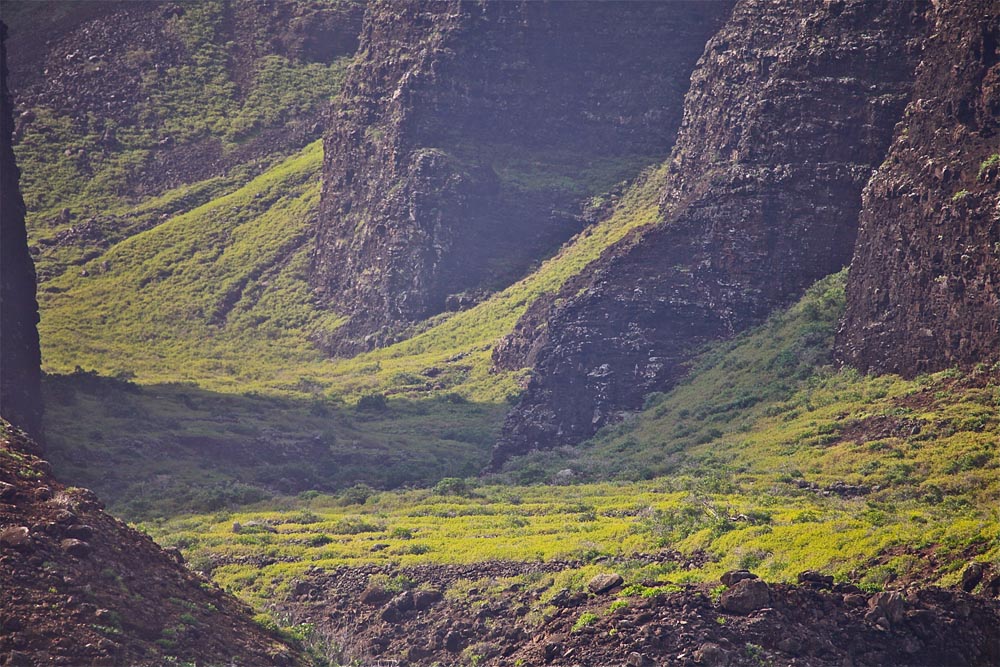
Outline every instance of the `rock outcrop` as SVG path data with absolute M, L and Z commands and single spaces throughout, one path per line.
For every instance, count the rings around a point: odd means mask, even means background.
M 4 590 L 0 616 L 0 665 L 112 665 L 151 666 L 184 662 L 201 664 L 288 665 L 306 664 L 301 655 L 252 621 L 247 606 L 183 566 L 178 555 L 162 550 L 151 539 L 105 513 L 98 498 L 89 490 L 61 485 L 51 477 L 49 464 L 38 457 L 39 448 L 0 420 L 0 589 Z
M 324 192 L 315 256 L 314 286 L 334 308 L 351 320 L 319 341 L 331 353 L 348 354 L 393 340 L 408 323 L 474 302 L 481 293 L 510 283 L 586 224 L 577 211 L 581 199 L 601 192 L 669 153 L 681 115 L 681 104 L 695 60 L 731 3 L 477 2 L 455 1 L 431 3 L 374 2 L 368 7 L 357 62 L 346 83 L 325 141 Z
M 686 371 L 685 363 L 699 345 L 742 331 L 800 296 L 812 282 L 847 265 L 852 254 L 863 187 L 882 159 L 911 91 L 929 3 L 867 1 L 780 3 L 746 0 L 737 4 L 728 23 L 709 43 L 693 76 L 661 206 L 660 223 L 626 236 L 552 298 L 539 300 L 518 327 L 532 338 L 502 341 L 493 359 L 499 368 L 534 367 L 522 400 L 508 418 L 494 457 L 494 466 L 517 453 L 581 441 L 625 410 L 638 408 L 645 393 L 670 388 Z
M 13 102 L 7 86 L 8 72 L 5 42 L 7 27 L 0 22 L 0 415 L 38 437 L 41 429 L 40 352 L 37 324 L 39 318 L 36 297 L 36 279 L 33 261 L 29 252 L 25 222 L 25 206 L 19 188 L 19 172 L 12 147 L 13 121 Z
M 736 582 L 714 602 L 711 584 L 688 585 L 650 597 L 635 595 L 588 595 L 585 591 L 565 589 L 548 598 L 545 621 L 537 621 L 538 589 L 518 582 L 533 575 L 579 572 L 578 565 L 554 561 L 522 563 L 506 561 L 459 565 L 424 565 L 398 569 L 374 564 L 310 571 L 294 584 L 295 595 L 279 604 L 286 613 L 313 624 L 317 633 L 337 639 L 345 658 L 368 664 L 401 658 L 412 667 L 459 663 L 463 654 L 476 653 L 478 664 L 493 667 L 515 664 L 574 666 L 728 665 L 732 667 L 761 665 L 992 665 L 1000 656 L 993 629 L 1000 620 L 1000 601 L 982 595 L 913 585 L 872 594 L 846 582 L 822 589 L 809 583 L 797 586 L 746 579 Z M 420 587 L 393 597 L 372 594 L 375 578 L 404 577 Z
M 857 246 L 847 284 L 847 310 L 837 341 L 837 354 L 842 360 L 867 372 L 894 372 L 909 376 L 957 365 L 967 366 L 1000 359 L 1000 96 L 1000 3 L 992 0 L 941 3 L 905 119 L 899 126 L 887 159 L 866 189 Z

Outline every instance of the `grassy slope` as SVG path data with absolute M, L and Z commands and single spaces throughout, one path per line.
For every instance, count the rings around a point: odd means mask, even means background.
M 360 480 L 379 487 L 432 482 L 446 475 L 472 475 L 484 465 L 510 397 L 517 392 L 518 374 L 490 375 L 490 346 L 510 329 L 534 297 L 555 289 L 629 229 L 654 219 L 661 172 L 651 173 L 645 186 L 633 189 L 611 219 L 586 231 L 529 277 L 467 312 L 438 317 L 420 334 L 398 345 L 347 360 L 324 359 L 309 342 L 314 330 L 336 326 L 337 315 L 313 307 L 307 281 L 310 222 L 318 203 L 321 148 L 317 142 L 238 188 L 128 238 L 85 265 L 87 275 L 69 271 L 43 285 L 41 330 L 49 401 L 47 428 L 53 462 L 67 478 L 96 488 L 128 517 L 168 514 L 180 508 L 205 510 L 221 503 L 259 498 L 262 490 L 335 489 Z M 356 400 L 367 394 L 388 394 L 386 410 L 357 409 Z M 112 471 L 97 472 L 90 463 L 100 458 L 117 462 Z M 142 206 L 156 208 L 184 194 L 171 192 Z M 90 371 L 134 383 L 94 380 Z
M 292 124 L 314 115 L 339 89 L 348 57 L 330 64 L 300 63 L 274 54 L 256 60 L 250 83 L 242 91 L 234 79 L 232 58 L 226 43 L 225 10 L 222 0 L 208 0 L 191 5 L 168 21 L 168 32 L 182 42 L 186 51 L 178 62 L 162 68 L 152 68 L 154 54 L 138 48 L 123 57 L 129 66 L 143 69 L 141 89 L 137 92 L 136 123 L 103 122 L 92 116 L 83 119 L 53 108 L 33 108 L 34 117 L 15 148 L 22 171 L 21 186 L 29 213 L 27 222 L 32 242 L 50 240 L 93 217 L 116 219 L 101 229 L 113 243 L 159 222 L 162 217 L 213 200 L 249 181 L 260 167 L 256 164 L 237 164 L 224 175 L 171 193 L 153 205 L 134 192 L 133 181 L 152 164 L 158 153 L 210 141 L 217 141 L 225 155 L 233 152 L 265 130 Z M 100 247 L 72 242 L 45 248 L 35 261 L 43 275 L 55 274 L 100 254 Z M 16 8 L 27 15 L 25 26 L 58 18 L 39 5 L 26 3 Z M 291 146 L 270 146 L 268 155 L 259 155 L 264 165 L 286 156 Z M 105 129 L 113 130 L 117 141 L 112 150 L 101 140 Z M 72 216 L 64 220 L 59 213 L 66 208 Z M 86 160 L 77 159 L 77 151 L 86 153 Z M 93 67 L 109 65 L 99 61 Z
M 801 302 L 754 331 L 706 351 L 690 381 L 668 394 L 651 398 L 651 405 L 631 423 L 602 433 L 575 457 L 544 463 L 586 470 L 599 462 L 623 476 L 670 473 L 649 481 L 594 482 L 567 486 L 484 486 L 464 495 L 418 491 L 380 493 L 360 504 L 349 494 L 336 497 L 308 494 L 248 511 L 184 517 L 145 526 L 162 542 L 182 546 L 196 566 L 214 570 L 217 580 L 255 603 L 282 590 L 308 567 L 372 561 L 408 565 L 424 562 L 471 562 L 488 559 L 580 559 L 584 565 L 551 581 L 550 594 L 565 586 L 579 586 L 598 570 L 601 556 L 625 556 L 616 566 L 630 581 L 659 580 L 663 585 L 714 579 L 727 568 L 750 567 L 771 579 L 792 580 L 802 569 L 819 569 L 876 590 L 897 576 L 954 584 L 967 558 L 1000 561 L 1000 527 L 997 446 L 1000 441 L 1000 370 L 983 368 L 967 374 L 948 371 L 907 381 L 894 376 L 867 377 L 822 366 L 843 301 L 843 275 L 822 280 Z M 629 554 L 665 547 L 707 552 L 711 560 L 701 568 L 679 572 L 674 565 L 648 565 L 628 561 Z M 261 553 L 287 560 L 261 569 L 234 564 L 232 558 Z M 866 495 L 846 498 L 823 490 L 837 481 L 870 487 Z M 278 533 L 233 534 L 232 521 L 271 523 Z

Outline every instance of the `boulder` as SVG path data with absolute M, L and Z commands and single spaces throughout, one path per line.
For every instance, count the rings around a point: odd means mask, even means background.
M 27 526 L 13 526 L 0 531 L 0 548 L 11 548 L 22 549 L 29 548 L 31 544 L 30 532 Z
M 391 596 L 391 594 L 381 587 L 376 585 L 370 585 L 362 591 L 359 597 L 359 601 L 363 604 L 370 605 L 378 605 L 387 601 Z
M 72 538 L 68 538 L 61 541 L 61 547 L 66 553 L 77 558 L 85 558 L 91 553 L 92 549 L 90 544 L 81 540 Z
M 703 643 L 695 652 L 693 657 L 698 664 L 710 667 L 727 667 L 730 661 L 728 653 L 718 645 L 713 643 Z
M 418 590 L 413 593 L 413 605 L 416 610 L 423 610 L 428 608 L 433 604 L 441 600 L 443 596 L 440 591 L 432 589 L 421 589 L 423 590 Z
M 984 570 L 981 563 L 973 561 L 968 564 L 961 577 L 961 589 L 967 592 L 971 592 L 979 583 L 982 579 L 984 574 Z
M 872 625 L 888 630 L 892 625 L 897 624 L 903 620 L 906 609 L 906 601 L 899 592 L 880 592 L 872 597 L 869 601 L 869 610 L 865 616 L 865 621 Z
M 800 573 L 797 578 L 800 584 L 811 585 L 815 587 L 826 588 L 832 588 L 833 584 L 833 576 L 829 575 L 825 575 L 819 572 L 812 570 L 807 570 Z
M 91 526 L 83 524 L 77 524 L 66 527 L 65 533 L 68 537 L 86 541 L 92 538 L 94 533 L 94 529 Z
M 766 607 L 770 604 L 770 590 L 766 583 L 757 579 L 744 579 L 739 581 L 722 593 L 720 604 L 724 610 L 737 614 L 746 615 L 756 610 Z
M 606 593 L 619 586 L 621 586 L 624 580 L 618 573 L 604 573 L 595 576 L 588 582 L 588 589 L 593 593 L 598 595 Z
M 732 570 L 725 573 L 720 577 L 720 581 L 725 585 L 730 587 L 743 580 L 752 579 L 756 579 L 759 577 L 746 569 L 741 569 L 737 570 Z
M 380 616 L 384 621 L 392 623 L 397 621 L 408 611 L 414 608 L 414 595 L 409 591 L 405 591 L 392 598 L 382 611 Z

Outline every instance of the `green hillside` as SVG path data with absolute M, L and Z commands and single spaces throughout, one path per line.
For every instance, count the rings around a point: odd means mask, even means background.
M 827 365 L 833 330 L 843 306 L 843 273 L 821 281 L 797 304 L 751 332 L 705 351 L 688 381 L 668 394 L 650 396 L 648 407 L 633 420 L 604 431 L 574 454 L 514 461 L 502 475 L 479 481 L 446 480 L 431 490 L 375 493 L 353 489 L 334 496 L 308 493 L 235 511 L 144 523 L 161 542 L 181 546 L 193 561 L 230 589 L 255 603 L 287 592 L 286 585 L 309 568 L 373 562 L 404 566 L 427 562 L 465 563 L 496 559 L 579 561 L 579 565 L 547 581 L 537 611 L 543 617 L 548 598 L 566 587 L 581 588 L 609 556 L 626 578 L 625 596 L 690 582 L 711 581 L 730 568 L 748 567 L 770 580 L 793 581 L 799 571 L 815 568 L 876 591 L 894 579 L 955 584 L 966 558 L 996 562 L 1000 555 L 1000 527 L 997 446 L 1000 441 L 1000 368 L 983 368 L 969 374 L 947 371 L 906 381 L 895 376 L 865 377 Z M 682 572 L 675 563 L 649 564 L 635 555 L 670 547 L 693 559 L 706 554 L 702 565 Z M 263 553 L 281 562 L 258 569 L 239 564 L 244 556 Z M 268 525 L 269 530 L 233 533 L 232 522 Z M 559 481 L 540 485 L 498 484 L 513 479 Z

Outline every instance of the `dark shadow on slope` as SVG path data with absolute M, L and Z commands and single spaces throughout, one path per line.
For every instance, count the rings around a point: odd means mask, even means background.
M 392 397 L 384 402 L 368 400 L 359 407 L 332 400 L 215 393 L 187 384 L 140 385 L 80 370 L 70 375 L 47 375 L 42 384 L 47 406 L 48 455 L 61 480 L 95 489 L 118 514 L 134 520 L 192 511 L 213 511 L 282 494 L 294 494 L 313 489 L 330 492 L 361 483 L 377 488 L 432 484 L 442 478 L 475 475 L 485 464 L 507 405 L 467 402 L 453 395 L 417 400 Z

